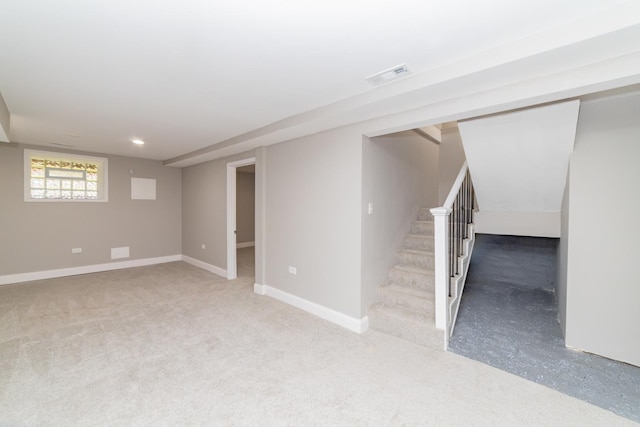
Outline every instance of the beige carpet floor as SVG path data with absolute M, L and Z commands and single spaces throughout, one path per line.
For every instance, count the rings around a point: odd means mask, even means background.
M 270 298 L 254 294 L 252 272 L 244 251 L 237 280 L 229 281 L 182 262 L 11 285 L 0 286 L 0 425 L 14 426 L 129 425 L 225 425 L 268 426 L 272 425 L 383 426 L 628 426 L 637 424 L 599 408 L 547 388 L 455 354 L 428 350 L 374 331 L 359 335 Z

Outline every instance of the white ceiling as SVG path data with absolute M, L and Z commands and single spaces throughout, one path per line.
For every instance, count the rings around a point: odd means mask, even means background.
M 548 79 L 547 92 L 557 97 L 640 82 L 640 5 L 639 1 L 607 0 L 450 0 L 362 1 L 240 0 L 235 2 L 211 0 L 116 0 L 87 2 L 80 0 L 0 0 L 0 91 L 11 114 L 10 141 L 40 145 L 69 144 L 79 150 L 163 160 L 178 158 L 167 164 L 184 165 L 228 153 L 233 145 L 239 150 L 333 127 L 421 107 L 438 98 L 439 110 L 416 119 L 422 125 L 435 124 L 434 120 L 459 118 L 480 111 L 469 105 L 462 111 L 456 101 L 495 88 L 543 78 L 589 67 L 589 79 L 565 78 L 561 86 Z M 414 75 L 374 88 L 364 77 L 405 62 Z M 505 108 L 506 102 L 494 97 L 491 108 Z M 130 144 L 134 136 L 148 142 L 142 147 Z M 534 99 L 523 91 L 520 97 L 532 103 Z

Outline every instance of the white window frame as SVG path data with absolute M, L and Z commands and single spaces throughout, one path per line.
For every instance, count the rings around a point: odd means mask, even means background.
M 54 152 L 26 149 L 24 151 L 24 202 L 80 202 L 84 203 L 89 202 L 108 202 L 108 159 L 103 157 L 88 156 L 61 152 Z M 97 199 L 57 199 L 35 198 L 31 198 L 31 161 L 34 157 L 49 160 L 76 161 L 86 163 L 90 162 L 98 164 L 98 180 Z

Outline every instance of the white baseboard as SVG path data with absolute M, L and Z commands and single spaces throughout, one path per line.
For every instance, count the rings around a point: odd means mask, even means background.
M 26 273 L 15 274 L 0 276 L 0 285 L 32 281 L 84 274 L 100 272 L 142 266 L 178 261 L 182 259 L 182 255 L 172 255 L 169 256 L 141 259 L 91 265 L 50 270 Z
M 254 292 L 260 295 L 265 295 L 281 301 L 343 327 L 357 333 L 363 333 L 368 329 L 369 323 L 367 315 L 361 319 L 357 319 L 346 315 L 342 313 L 283 291 L 266 285 L 261 285 L 256 283 L 254 286 Z
M 227 278 L 227 270 L 216 266 L 202 261 L 185 255 L 181 255 L 181 260 L 188 263 L 223 277 L 223 278 Z
M 239 249 L 239 248 L 254 247 L 255 245 L 255 241 L 253 241 L 249 242 L 237 243 L 236 247 Z

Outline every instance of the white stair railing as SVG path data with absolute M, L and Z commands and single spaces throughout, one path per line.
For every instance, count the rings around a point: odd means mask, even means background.
M 443 206 L 431 209 L 434 220 L 435 278 L 435 320 L 436 328 L 445 330 L 445 337 L 444 348 L 448 348 L 448 341 L 454 327 L 474 241 L 473 216 L 475 195 L 466 161 L 462 167 L 447 197 Z

